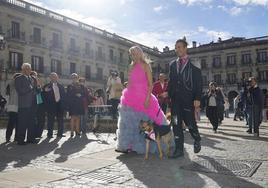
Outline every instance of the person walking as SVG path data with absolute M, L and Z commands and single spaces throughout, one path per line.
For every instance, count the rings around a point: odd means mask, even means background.
M 187 42 L 182 39 L 178 39 L 175 44 L 175 51 L 178 57 L 177 59 L 171 62 L 169 70 L 168 95 L 170 97 L 171 101 L 172 122 L 175 141 L 176 148 L 171 158 L 176 158 L 184 156 L 184 139 L 182 123 L 183 121 L 189 129 L 190 134 L 194 140 L 194 153 L 200 152 L 201 148 L 201 139 L 196 122 L 194 114 L 195 110 L 200 108 L 200 102 L 202 91 L 202 84 L 201 69 L 193 64 L 187 54 Z

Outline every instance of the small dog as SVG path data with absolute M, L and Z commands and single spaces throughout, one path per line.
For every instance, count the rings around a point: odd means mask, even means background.
M 163 155 L 162 148 L 160 143 L 161 139 L 162 138 L 167 147 L 166 155 L 169 156 L 170 154 L 170 150 L 172 138 L 171 125 L 158 125 L 154 123 L 149 121 L 145 121 L 141 120 L 140 123 L 140 130 L 145 133 L 146 146 L 146 150 L 144 159 L 147 160 L 148 158 L 149 148 L 150 142 L 151 140 L 156 142 L 157 144 L 158 149 L 159 153 L 159 157 L 162 161 L 163 158 Z

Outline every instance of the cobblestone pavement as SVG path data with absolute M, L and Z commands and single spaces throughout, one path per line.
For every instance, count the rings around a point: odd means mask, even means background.
M 69 133 L 66 133 L 67 137 L 60 139 L 53 138 L 50 140 L 44 138 L 36 145 L 31 144 L 24 146 L 18 146 L 14 143 L 4 144 L 4 139 L 5 129 L 0 130 L 0 150 L 0 187 L 30 187 L 39 188 L 62 187 L 140 187 L 164 188 L 171 187 L 177 188 L 180 187 L 187 187 L 191 188 L 200 187 L 232 187 L 251 188 L 268 187 L 268 147 L 267 143 L 268 139 L 268 123 L 263 123 L 260 130 L 260 137 L 256 138 L 246 133 L 246 127 L 244 122 L 234 121 L 230 118 L 224 120 L 217 134 L 213 133 L 212 128 L 205 117 L 202 117 L 201 122 L 198 123 L 200 132 L 202 137 L 202 149 L 200 153 L 196 154 L 193 153 L 193 141 L 186 130 L 185 135 L 185 155 L 183 158 L 171 160 L 166 158 L 160 160 L 157 155 L 150 155 L 148 161 L 143 161 L 143 155 L 131 154 L 119 154 L 114 152 L 114 134 L 101 133 L 96 135 L 89 133 L 84 137 L 69 139 Z M 203 160 L 216 163 L 220 159 L 222 160 L 226 159 L 235 161 L 257 161 L 262 163 L 254 174 L 250 177 L 244 177 L 232 175 L 232 173 L 225 175 L 215 172 L 212 173 L 208 172 L 188 170 L 182 167 Z M 228 172 L 233 172 L 225 166 L 221 164 L 216 164 Z M 233 168 L 240 167 L 237 163 Z

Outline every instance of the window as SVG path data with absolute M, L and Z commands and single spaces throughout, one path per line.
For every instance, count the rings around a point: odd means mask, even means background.
M 41 42 L 41 29 L 40 28 L 36 28 L 36 26 L 33 30 L 33 42 L 36 43 L 40 44 Z
M 21 68 L 21 66 L 23 62 L 23 55 L 22 53 L 14 52 L 10 52 L 9 55 L 9 68 L 15 70 L 20 70 Z
M 90 50 L 91 48 L 90 43 L 86 42 L 85 45 L 85 53 L 89 55 L 90 55 Z
M 206 59 L 201 59 L 201 69 L 206 69 L 207 67 Z
M 43 73 L 44 72 L 43 57 L 36 56 L 32 56 L 31 61 L 32 70 L 33 70 L 39 73 Z
M 75 50 L 76 44 L 75 40 L 76 39 L 72 38 L 70 40 L 70 48 L 71 50 Z
M 251 62 L 251 54 L 249 53 L 245 53 L 247 54 L 242 54 L 242 64 L 250 64 Z
M 222 84 L 221 75 L 222 74 L 217 74 L 215 75 L 214 76 L 214 81 L 218 84 Z
M 100 58 L 102 57 L 102 47 L 98 47 L 97 55 L 99 59 Z
M 74 63 L 70 63 L 70 74 L 75 73 L 76 73 L 76 64 Z
M 268 79 L 268 70 L 264 70 L 266 71 L 259 71 L 259 81 L 261 82 L 266 81 L 267 83 Z
M 227 65 L 235 65 L 236 63 L 236 56 L 234 55 L 230 55 L 228 56 L 227 57 Z
M 124 72 L 120 72 L 120 78 L 122 83 L 124 83 Z
M 91 67 L 88 65 L 86 65 L 85 69 L 86 67 L 85 72 L 86 70 L 85 75 L 86 80 L 87 79 L 91 79 Z
M 227 82 L 230 84 L 235 84 L 236 82 L 236 73 L 230 73 L 228 74 L 227 75 Z
M 260 63 L 267 63 L 268 62 L 267 51 L 257 51 L 257 62 Z
M 60 75 L 62 72 L 61 65 L 61 61 L 60 60 L 52 59 L 51 62 L 51 72 L 55 72 Z
M 121 59 L 119 59 L 120 63 L 123 63 L 123 52 L 120 52 L 119 56 L 121 56 L 119 58 Z
M 246 79 L 247 80 L 250 76 L 251 78 L 252 73 L 251 75 L 251 72 L 243 72 L 242 75 L 242 79 Z
M 202 76 L 202 81 L 203 85 L 207 86 L 208 85 L 207 76 Z
M 97 68 L 97 72 L 96 79 L 98 79 L 102 80 L 103 78 L 103 69 L 101 68 Z
M 57 33 L 53 33 L 52 36 L 52 46 L 56 48 L 60 47 L 60 45 L 59 34 Z
M 111 48 L 109 51 L 109 59 L 112 60 L 114 59 L 114 52 Z
M 216 68 L 222 67 L 221 66 L 221 57 L 217 56 L 218 57 L 213 57 L 213 67 Z
M 13 38 L 20 39 L 20 24 L 16 22 L 13 22 L 12 20 L 11 27 L 11 37 Z

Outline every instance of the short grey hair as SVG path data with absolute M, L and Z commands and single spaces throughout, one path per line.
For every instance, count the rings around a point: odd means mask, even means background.
M 31 69 L 31 64 L 29 63 L 23 63 L 21 67 L 22 70 L 27 67 L 30 67 Z

